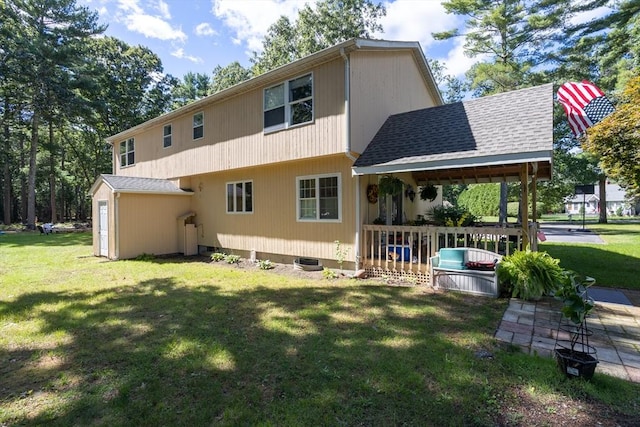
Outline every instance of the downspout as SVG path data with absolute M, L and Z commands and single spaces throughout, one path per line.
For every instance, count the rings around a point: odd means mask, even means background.
M 352 163 L 357 160 L 351 153 L 351 126 L 350 103 L 350 62 L 349 58 L 345 53 L 344 48 L 340 48 L 340 54 L 344 61 L 344 92 L 345 90 L 344 99 L 345 129 L 345 155 Z M 359 237 L 361 233 L 361 205 L 360 176 L 356 175 L 355 186 L 355 228 L 354 259 L 357 271 L 360 266 L 360 254 Z
M 119 259 L 119 203 L 118 203 L 121 193 L 119 192 L 115 194 L 114 205 L 114 223 L 115 245 L 115 249 L 114 251 L 116 261 Z

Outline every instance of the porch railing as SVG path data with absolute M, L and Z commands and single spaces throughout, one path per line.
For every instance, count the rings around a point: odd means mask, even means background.
M 393 226 L 364 224 L 362 228 L 360 254 L 360 268 L 364 269 L 370 274 L 375 276 L 386 275 L 403 275 L 414 276 L 419 282 L 427 282 L 430 269 L 430 258 L 436 254 L 440 248 L 449 247 L 470 247 L 479 248 L 503 255 L 507 255 L 516 250 L 522 250 L 523 232 L 522 228 L 487 226 L 463 227 L 415 226 Z M 529 247 L 533 250 L 537 250 L 537 223 L 532 223 L 528 228 Z

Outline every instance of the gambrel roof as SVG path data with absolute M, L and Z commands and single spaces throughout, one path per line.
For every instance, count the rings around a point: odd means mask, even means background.
M 455 182 L 487 182 L 519 179 L 520 166 L 526 163 L 537 164 L 538 178 L 550 178 L 553 144 L 553 84 L 545 85 L 393 115 L 388 118 L 366 149 L 356 161 L 353 169 L 355 174 L 367 174 L 405 172 L 414 172 L 418 180 L 438 183 Z

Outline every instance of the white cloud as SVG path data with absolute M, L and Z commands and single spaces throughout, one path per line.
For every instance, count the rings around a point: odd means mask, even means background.
M 173 28 L 169 23 L 157 17 L 143 14 L 132 14 L 124 17 L 124 22 L 129 30 L 137 32 L 144 35 L 145 37 L 156 38 L 162 40 L 176 40 L 184 42 L 187 38 L 186 34 L 177 28 Z
M 285 0 L 261 0 L 258 7 L 255 0 L 213 0 L 212 13 L 234 32 L 233 43 L 245 45 L 251 51 L 260 51 L 262 47 L 262 41 L 270 25 L 277 21 L 280 16 L 284 15 L 292 19 L 296 17 L 299 9 L 306 3 L 313 3 L 313 1 Z
M 128 30 L 139 33 L 149 38 L 154 38 L 162 40 L 171 40 L 185 42 L 187 38 L 186 34 L 179 28 L 173 27 L 167 20 L 170 16 L 167 4 L 162 0 L 158 0 L 154 5 L 162 15 L 158 16 L 146 13 L 139 4 L 138 0 L 118 0 L 118 9 L 122 12 L 118 17 L 126 26 Z
M 165 1 L 161 0 L 157 0 L 155 3 L 155 8 L 160 12 L 162 17 L 165 19 L 171 19 L 171 15 L 170 13 L 168 4 Z
M 196 26 L 194 30 L 195 34 L 199 36 L 211 36 L 219 34 L 212 28 L 210 24 L 205 22 L 206 23 L 201 23 Z
M 375 36 L 391 40 L 418 41 L 425 50 L 435 42 L 431 34 L 433 32 L 439 32 L 455 28 L 458 24 L 455 16 L 446 13 L 439 1 L 420 1 L 398 0 L 392 3 L 388 2 L 383 3 L 387 11 L 386 16 L 382 18 L 380 22 L 383 27 L 384 33 L 375 35 Z
M 177 48 L 175 51 L 171 52 L 171 55 L 177 58 L 182 59 L 186 59 L 194 63 L 203 63 L 203 62 L 202 58 L 185 54 L 184 49 L 182 48 Z

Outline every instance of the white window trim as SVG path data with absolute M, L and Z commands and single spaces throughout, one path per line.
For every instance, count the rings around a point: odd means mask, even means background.
M 205 118 L 203 110 L 199 112 L 192 115 L 192 140 L 199 140 L 204 138 L 204 122 Z M 194 134 L 193 134 L 196 127 L 200 127 L 201 126 L 202 128 L 202 136 L 198 138 L 193 138 Z M 202 125 L 197 126 L 195 126 L 194 121 L 194 117 L 198 115 L 202 115 Z
M 232 215 L 234 214 L 241 215 L 253 214 L 255 210 L 254 188 L 253 180 L 241 180 L 237 181 L 231 181 L 225 183 L 225 205 L 226 213 Z M 229 185 L 233 185 L 234 191 L 235 193 L 235 188 L 236 184 L 243 184 L 243 189 L 246 183 L 250 183 L 252 191 L 252 211 L 245 211 L 244 208 L 246 205 L 246 201 L 245 196 L 243 193 L 242 205 L 243 211 L 238 211 L 234 210 L 229 212 L 227 189 Z M 236 198 L 234 193 L 233 202 L 234 200 L 234 207 L 235 209 Z
M 123 143 L 125 144 L 125 153 L 121 153 L 119 152 L 120 168 L 125 168 L 130 167 L 135 165 L 135 139 L 136 138 L 132 137 L 130 138 L 124 139 L 126 140 L 120 142 L 119 147 L 119 151 Z M 134 153 L 134 162 L 129 164 L 128 162 L 125 166 L 122 163 L 122 155 L 124 154 L 127 159 L 130 153 Z M 133 150 L 128 150 L 128 149 L 127 145 L 130 140 L 133 142 L 134 148 Z
M 295 214 L 297 222 L 307 222 L 330 223 L 342 223 L 342 184 L 341 173 L 326 173 L 328 174 L 323 174 L 303 176 L 296 177 L 296 192 L 295 196 L 296 202 L 296 210 Z M 329 177 L 337 177 L 338 195 L 338 219 L 320 219 L 318 216 L 320 212 L 320 201 L 318 184 L 320 178 L 326 178 Z M 300 180 L 316 179 L 316 218 L 314 219 L 300 218 Z
M 308 75 L 311 75 L 311 98 L 306 98 L 315 101 L 315 81 L 313 72 L 305 73 L 270 86 L 264 89 L 263 90 L 262 106 L 263 108 L 263 131 L 265 134 L 275 132 L 280 130 L 293 128 L 306 125 L 311 124 L 315 121 L 315 102 L 312 111 L 312 116 L 310 121 L 296 124 L 291 124 L 291 105 L 293 104 L 289 99 L 289 83 L 292 81 Z M 264 102 L 266 91 L 283 84 L 284 96 L 284 123 L 271 126 L 267 128 L 264 122 L 264 114 L 266 111 L 264 107 Z M 298 100 L 294 103 L 299 103 L 304 100 Z
M 167 149 L 172 147 L 173 145 L 173 128 L 172 123 L 168 123 L 168 124 L 163 125 L 162 136 L 162 141 L 163 149 Z M 171 128 L 171 132 L 169 135 L 165 135 L 164 131 L 167 126 L 170 126 Z M 167 146 L 166 144 L 165 146 L 165 139 L 166 137 L 170 137 L 171 139 L 171 144 Z

